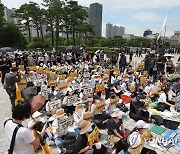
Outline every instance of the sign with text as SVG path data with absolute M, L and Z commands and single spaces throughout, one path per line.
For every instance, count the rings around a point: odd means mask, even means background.
M 61 83 L 63 84 L 58 84 L 58 90 L 61 91 L 66 90 L 68 87 L 68 83 Z
M 61 107 L 61 101 L 59 100 L 54 100 L 56 101 L 48 102 L 48 106 L 49 105 L 51 111 L 57 110 L 57 109 Z
M 98 140 L 99 130 L 97 126 L 96 126 L 91 134 L 88 135 L 88 146 L 92 146 L 95 141 Z
M 110 99 L 110 105 L 109 106 L 117 105 L 118 101 L 119 103 L 119 98 L 117 97 L 113 98 L 115 99 Z
M 101 99 L 99 103 L 96 103 L 96 113 L 101 112 L 105 107 L 105 99 L 102 99 L 102 101 Z
M 78 95 L 74 94 L 76 95 L 68 96 L 67 100 L 68 99 L 67 107 L 68 106 L 74 106 L 72 105 L 78 102 Z
M 57 81 L 55 80 L 50 80 L 49 82 L 48 80 L 48 84 L 50 87 L 54 87 L 57 86 Z
M 104 84 L 97 84 L 96 87 L 96 92 L 101 92 L 105 90 L 105 88 Z
M 70 116 L 64 119 L 58 119 L 58 126 L 60 130 L 63 130 L 67 128 L 72 125 L 74 121 L 74 117 L 72 116 Z

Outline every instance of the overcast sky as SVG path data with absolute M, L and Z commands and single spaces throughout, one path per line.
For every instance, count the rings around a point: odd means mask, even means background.
M 149 29 L 150 29 L 155 33 L 159 32 L 163 23 L 164 19 L 168 12 L 169 10 L 169 14 L 167 22 L 167 36 L 169 36 L 173 35 L 175 30 L 180 30 L 180 0 L 77 0 L 80 4 L 84 6 L 88 6 L 92 3 L 97 2 L 103 4 L 103 37 L 105 34 L 105 27 L 106 23 L 110 23 L 109 22 L 113 24 L 125 26 L 125 33 L 128 34 L 133 34 L 141 36 L 143 35 L 144 30 Z M 9 8 L 17 8 L 23 4 L 25 3 L 29 3 L 29 1 L 27 0 L 1 0 L 2 3 Z M 41 4 L 43 0 L 30 0 L 32 1 Z

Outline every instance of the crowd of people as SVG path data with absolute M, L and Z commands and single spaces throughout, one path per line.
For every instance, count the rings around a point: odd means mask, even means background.
M 81 50 L 77 51 L 70 50 L 59 54 L 55 53 L 32 53 L 20 55 L 16 54 L 2 55 L 0 63 L 1 71 L 2 83 L 10 98 L 12 106 L 12 119 L 5 121 L 5 132 L 8 143 L 9 151 L 13 147 L 14 153 L 23 154 L 32 154 L 39 146 L 44 147 L 44 145 L 37 135 L 39 133 L 43 138 L 45 143 L 49 145 L 47 149 L 51 151 L 49 146 L 55 145 L 60 153 L 84 154 L 93 153 L 95 154 L 100 152 L 104 154 L 108 151 L 118 153 L 122 150 L 129 153 L 151 153 L 157 154 L 154 150 L 144 147 L 145 143 L 152 139 L 152 133 L 148 134 L 152 120 L 152 113 L 148 109 L 152 107 L 159 112 L 167 110 L 179 117 L 180 105 L 179 97 L 180 95 L 180 77 L 173 80 L 170 76 L 175 70 L 173 69 L 174 65 L 170 57 L 166 58 L 162 53 L 157 55 L 147 52 L 144 61 L 139 63 L 136 68 L 132 63 L 133 53 L 130 52 L 129 62 L 126 58 L 126 55 L 122 53 L 115 57 L 114 55 L 107 57 L 103 50 L 93 53 Z M 133 119 L 136 123 L 136 127 L 131 131 L 123 125 L 123 116 Z M 107 131 L 107 143 L 101 142 L 100 128 Z M 15 144 L 16 145 L 12 146 L 12 138 L 14 135 L 14 130 L 18 127 Z M 28 128 L 22 126 L 22 122 L 29 119 Z

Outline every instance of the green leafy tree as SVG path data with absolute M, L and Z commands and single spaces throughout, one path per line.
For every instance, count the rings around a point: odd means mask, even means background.
M 26 44 L 25 38 L 24 37 L 21 33 L 18 27 L 13 23 L 5 23 L 5 24 L 0 30 L 0 46 L 15 47 L 24 47 Z
M 58 50 L 59 42 L 59 36 L 62 25 L 63 8 L 63 2 L 59 0 L 42 0 L 44 1 L 43 5 L 48 9 L 49 9 L 49 11 L 52 18 L 53 15 L 54 24 L 53 28 L 55 28 L 55 46 L 56 50 Z
M 0 28 L 2 28 L 4 24 L 5 20 L 4 19 L 4 6 L 1 2 L 0 4 Z

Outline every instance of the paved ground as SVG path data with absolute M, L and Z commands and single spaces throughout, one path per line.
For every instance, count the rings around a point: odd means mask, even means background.
M 4 128 L 3 123 L 6 118 L 11 117 L 10 102 L 10 101 L 6 92 L 3 88 L 1 84 L 0 87 L 0 154 L 5 154 L 7 150 L 6 141 L 5 142 Z M 180 154 L 180 148 L 176 147 L 172 147 L 172 148 L 167 149 L 163 151 L 159 150 L 160 149 L 155 149 L 158 154 Z M 125 127 L 131 130 L 135 127 L 135 122 L 127 116 L 128 117 L 124 117 L 124 119 L 123 119 Z M 176 63 L 179 56 L 180 55 L 175 55 L 175 58 L 172 60 Z M 134 60 L 135 61 L 139 62 L 143 58 L 139 58 L 135 57 Z M 57 149 L 54 147 L 52 147 L 54 153 L 57 153 Z M 103 135 L 105 138 L 106 131 L 100 131 L 105 135 Z M 166 132 L 170 131 L 168 130 L 166 130 L 165 133 L 162 134 L 162 136 L 164 136 Z M 180 117 L 177 118 L 173 120 L 180 120 Z M 180 130 L 180 127 L 177 129 Z M 41 153 L 43 152 L 39 152 L 37 153 Z M 144 55 L 143 56 L 144 58 Z

